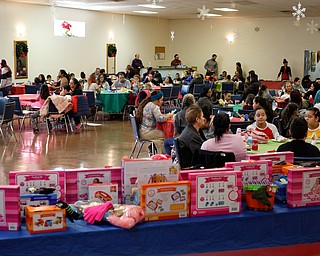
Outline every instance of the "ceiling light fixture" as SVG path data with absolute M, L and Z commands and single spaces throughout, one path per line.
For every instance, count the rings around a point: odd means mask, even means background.
M 166 8 L 166 7 L 154 4 L 144 4 L 142 5 L 137 5 L 140 7 L 150 8 L 155 9 L 161 9 Z
M 209 13 L 208 14 L 204 14 L 204 16 L 209 17 L 218 17 L 223 16 L 219 14 L 215 14 Z
M 229 8 L 215 8 L 213 9 L 217 11 L 230 12 L 236 12 L 240 10 Z
M 135 13 L 148 14 L 158 14 L 158 12 L 148 11 L 132 11 Z

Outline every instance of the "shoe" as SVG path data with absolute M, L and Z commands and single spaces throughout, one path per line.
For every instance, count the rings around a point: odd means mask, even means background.
M 35 128 L 34 127 L 33 132 L 35 135 L 39 134 L 39 129 L 37 128 Z

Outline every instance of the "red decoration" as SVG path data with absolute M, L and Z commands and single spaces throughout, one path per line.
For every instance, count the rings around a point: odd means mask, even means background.
M 71 24 L 66 21 L 65 21 L 61 24 L 64 29 L 71 30 L 69 29 L 73 26 Z

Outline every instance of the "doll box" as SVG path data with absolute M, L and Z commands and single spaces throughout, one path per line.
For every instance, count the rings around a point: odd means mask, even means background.
M 240 171 L 242 174 L 242 185 L 245 184 L 269 184 L 271 180 L 272 176 L 272 161 L 270 160 L 257 160 L 259 161 L 241 162 L 229 162 L 225 164 L 226 167 L 233 168 L 234 171 Z M 242 197 L 244 200 L 245 196 L 245 191 L 242 190 Z
M 55 205 L 57 201 L 57 195 L 54 191 L 54 193 L 46 194 L 20 194 L 20 209 L 21 217 L 24 218 L 25 218 L 25 207 L 28 206 L 38 207 L 42 206 Z
M 57 193 L 57 199 L 65 201 L 65 174 L 64 170 L 60 169 L 61 170 L 47 170 L 25 171 L 9 171 L 9 181 L 11 185 L 20 185 L 20 194 L 27 194 L 27 193 L 31 194 L 29 188 L 33 187 L 37 189 L 44 188 L 55 188 L 55 192 Z
M 227 171 L 233 171 L 233 168 L 228 168 L 222 167 L 224 168 L 219 168 L 203 169 L 196 169 L 182 170 L 180 171 L 179 180 L 188 180 L 188 174 L 191 173 L 207 172 L 211 172 L 218 171 L 216 172 Z
M 190 182 L 186 181 L 178 181 L 176 182 L 168 182 L 147 184 L 143 184 L 141 188 L 141 205 L 145 212 L 145 221 L 152 221 L 169 219 L 184 218 L 189 217 L 190 190 Z
M 307 206 L 320 205 L 320 167 L 316 167 L 314 168 L 293 168 L 288 170 L 288 174 L 287 197 L 287 202 L 289 207 L 302 207 Z
M 74 169 L 65 169 L 66 177 L 66 188 L 67 192 L 66 199 L 67 203 L 73 203 L 79 200 L 88 200 L 88 185 L 96 183 L 97 184 L 104 183 L 117 182 L 119 188 L 121 185 L 121 167 L 107 167 L 105 168 L 96 168 Z M 121 201 L 122 196 L 119 190 L 118 195 L 119 204 Z
M 242 178 L 242 173 L 239 171 L 229 171 L 227 172 L 222 172 L 190 173 L 189 176 L 189 180 L 191 183 L 191 202 L 190 213 L 191 217 L 216 215 L 227 214 L 237 214 L 241 213 L 241 200 Z
M 286 152 L 275 152 L 259 154 L 249 154 L 247 155 L 247 159 L 252 160 L 272 160 L 273 164 L 277 162 L 284 161 L 288 163 L 293 163 L 294 161 L 294 153 L 289 151 L 284 151 Z
M 38 207 L 26 206 L 26 226 L 28 230 L 31 234 L 50 232 L 62 231 L 66 230 L 66 214 L 65 209 L 61 209 L 56 206 L 44 206 Z
M 134 204 L 134 196 L 132 192 L 133 188 L 138 188 L 138 183 L 140 185 L 146 183 L 152 183 L 159 180 L 166 181 L 178 181 L 179 173 L 178 166 L 172 163 L 172 159 L 156 160 L 149 158 L 143 158 L 139 159 L 123 159 L 121 163 L 122 163 L 122 192 L 124 204 Z M 140 180 L 138 182 L 138 176 Z
M 19 186 L 15 185 L 0 185 L 0 230 L 17 231 L 21 229 L 20 204 L 19 203 L 20 190 Z
M 117 204 L 119 203 L 118 198 L 118 184 L 116 181 L 115 183 L 111 183 L 93 184 L 89 184 L 88 187 L 88 199 L 91 200 L 98 200 L 104 203 L 110 200 L 112 204 Z

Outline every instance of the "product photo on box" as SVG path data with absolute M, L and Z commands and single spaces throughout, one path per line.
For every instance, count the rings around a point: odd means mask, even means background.
M 101 184 L 89 184 L 88 187 L 88 199 L 92 201 L 97 200 L 103 203 L 110 201 L 113 204 L 117 204 L 119 203 L 118 198 L 118 183 L 103 183 Z

